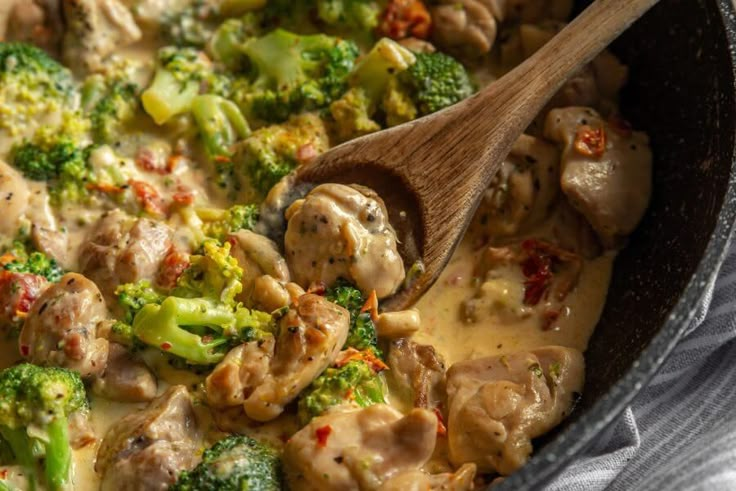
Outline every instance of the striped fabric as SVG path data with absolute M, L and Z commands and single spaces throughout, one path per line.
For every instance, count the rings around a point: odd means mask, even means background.
M 593 445 L 585 454 L 545 488 L 554 491 L 637 490 L 736 490 L 736 244 L 731 249 L 717 279 L 686 336 L 678 345 L 649 386 L 643 390 L 632 405 Z

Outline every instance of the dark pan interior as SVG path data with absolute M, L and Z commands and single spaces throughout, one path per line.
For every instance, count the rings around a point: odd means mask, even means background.
M 623 111 L 636 127 L 649 132 L 655 156 L 654 191 L 650 211 L 617 260 L 606 307 L 586 353 L 587 379 L 584 394 L 577 411 L 564 427 L 537 443 L 540 450 L 528 465 L 501 485 L 502 489 L 528 489 L 540 487 L 616 416 L 643 383 L 648 380 L 686 327 L 709 279 L 721 261 L 733 220 L 733 166 L 736 113 L 733 60 L 729 45 L 733 30 L 733 9 L 728 0 L 664 0 L 613 45 L 613 49 L 631 68 L 631 80 L 624 94 Z

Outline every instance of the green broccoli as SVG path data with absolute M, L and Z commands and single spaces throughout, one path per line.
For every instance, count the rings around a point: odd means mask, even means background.
M 237 106 L 233 102 L 216 95 L 203 95 L 195 97 L 192 101 L 192 114 L 199 130 L 207 156 L 216 170 L 219 177 L 219 185 L 224 188 L 232 177 L 233 171 L 232 158 L 232 146 L 238 141 L 250 135 L 250 127 Z
M 348 32 L 356 30 L 367 33 L 373 31 L 378 25 L 381 8 L 380 3 L 372 0 L 317 0 L 316 4 L 317 10 L 318 18 L 329 26 L 337 27 Z
M 197 215 L 203 222 L 203 231 L 206 236 L 216 239 L 223 242 L 227 236 L 240 230 L 252 230 L 255 226 L 259 218 L 259 206 L 254 204 L 248 205 L 235 205 L 229 209 L 222 209 L 202 208 L 196 210 Z
M 68 432 L 68 416 L 75 412 L 86 411 L 88 407 L 84 386 L 80 376 L 76 372 L 59 368 L 44 368 L 29 364 L 22 364 L 0 371 L 0 434 L 12 451 L 15 463 L 26 468 L 33 488 L 38 483 L 45 481 L 45 488 L 52 491 L 68 489 L 72 472 L 72 455 Z
M 292 114 L 326 107 L 331 102 L 341 96 L 348 86 L 346 80 L 358 55 L 358 49 L 354 43 L 322 34 L 308 35 L 298 35 L 282 29 L 277 29 L 261 37 L 245 41 L 241 49 L 250 62 L 251 68 L 247 81 L 240 81 L 234 90 L 234 97 L 249 118 L 269 122 L 283 122 Z
M 427 115 L 452 105 L 468 97 L 473 94 L 474 88 L 466 70 L 462 64 L 450 56 L 440 52 L 433 53 L 415 53 L 416 62 L 399 75 L 399 79 L 407 88 L 409 93 L 421 115 Z
M 282 487 L 282 477 L 281 462 L 277 452 L 269 446 L 249 437 L 240 435 L 232 435 L 218 442 L 204 452 L 201 463 L 191 471 L 186 471 L 180 474 L 176 483 L 170 487 L 170 491 L 210 491 L 214 490 L 223 491 L 280 491 Z
M 378 341 L 375 326 L 372 320 L 370 312 L 360 312 L 366 301 L 365 296 L 357 289 L 345 282 L 341 281 L 326 292 L 326 299 L 348 310 L 350 314 L 350 328 L 348 338 L 343 348 L 353 348 L 361 351 L 370 350 L 378 357 L 383 356 L 378 346 Z
M 271 314 L 245 308 L 239 304 L 233 307 L 209 298 L 181 298 L 167 297 L 161 304 L 149 304 L 144 306 L 134 318 L 132 326 L 132 332 L 136 339 L 144 343 L 181 358 L 194 365 L 209 365 L 217 363 L 223 359 L 227 351 L 235 345 L 256 340 L 273 331 Z
M 1 259 L 5 270 L 18 273 L 29 273 L 41 276 L 45 278 L 50 282 L 58 282 L 63 275 L 64 271 L 55 260 L 38 251 L 28 250 L 31 248 L 20 240 L 16 240 L 9 249 L 4 252 Z
M 87 160 L 87 151 L 72 139 L 63 135 L 55 137 L 40 138 L 35 141 L 26 141 L 14 147 L 12 151 L 12 165 L 21 171 L 27 178 L 38 181 L 48 181 L 52 203 L 56 206 L 68 202 L 80 202 L 88 196 L 87 183 L 90 178 L 90 170 Z
M 173 117 L 190 111 L 192 102 L 197 95 L 208 94 L 227 95 L 230 90 L 230 80 L 224 74 L 217 72 L 211 62 L 204 53 L 192 48 L 184 48 L 166 47 L 159 50 L 158 59 L 158 65 L 153 80 L 147 89 L 142 93 L 141 100 L 145 110 L 159 126 L 165 123 Z
M 73 79 L 69 70 L 58 63 L 40 49 L 28 44 L 20 43 L 0 43 L 0 128 L 15 137 L 25 132 L 25 128 L 39 119 L 50 121 L 53 115 L 60 115 L 73 106 L 76 93 Z
M 119 304 L 122 308 L 125 322 L 130 324 L 136 315 L 145 305 L 152 304 L 160 304 L 165 297 L 157 292 L 148 280 L 142 280 L 137 283 L 130 283 L 119 285 L 115 291 Z
M 243 289 L 242 281 L 243 271 L 235 258 L 230 255 L 231 244 L 227 242 L 222 245 L 216 240 L 207 238 L 202 245 L 203 255 L 191 255 L 190 260 L 190 265 L 178 279 L 173 294 L 178 297 L 189 298 L 207 298 L 220 302 L 229 307 L 234 307 L 236 303 L 235 298 Z
M 208 52 L 212 55 L 213 59 L 221 63 L 230 70 L 234 72 L 242 72 L 248 68 L 248 59 L 243 50 L 243 46 L 248 39 L 262 35 L 263 16 L 259 13 L 248 12 L 240 18 L 226 20 L 219 26 L 210 39 L 207 45 Z
M 313 157 L 329 149 L 329 142 L 324 123 L 316 114 L 308 113 L 297 116 L 292 116 L 286 123 L 264 127 L 253 132 L 248 138 L 237 144 L 233 158 L 236 174 L 244 176 L 257 197 L 262 197 L 283 177 L 293 170 L 302 160 L 304 154 Z
M 98 143 L 112 143 L 125 128 L 134 118 L 139 108 L 138 91 L 137 85 L 124 79 L 107 80 L 100 75 L 93 75 L 86 80 L 82 88 L 82 104 L 89 115 L 93 136 Z
M 178 11 L 163 16 L 161 30 L 164 40 L 172 45 L 179 47 L 187 47 L 202 48 L 211 37 L 219 21 L 219 13 L 212 3 L 204 0 L 196 0 L 189 5 Z
M 354 403 L 361 407 L 365 407 L 374 404 L 385 403 L 387 389 L 384 377 L 375 371 L 368 362 L 358 359 L 349 362 L 342 366 L 328 368 L 303 391 L 299 397 L 297 413 L 301 424 L 305 425 L 313 418 L 322 414 L 330 408 L 341 404 Z

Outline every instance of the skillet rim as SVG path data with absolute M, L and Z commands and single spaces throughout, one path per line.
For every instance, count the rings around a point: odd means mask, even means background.
M 706 287 L 714 281 L 728 252 L 735 226 L 736 212 L 736 144 L 731 152 L 731 167 L 727 187 L 713 232 L 694 273 L 659 331 L 624 375 L 589 409 L 531 458 L 524 467 L 504 480 L 500 485 L 488 487 L 495 491 L 543 489 L 545 484 L 561 472 L 591 443 L 593 439 L 611 425 L 655 375 L 690 325 L 706 292 Z M 728 44 L 732 77 L 731 89 L 736 93 L 736 7 L 731 0 L 713 0 L 718 8 Z

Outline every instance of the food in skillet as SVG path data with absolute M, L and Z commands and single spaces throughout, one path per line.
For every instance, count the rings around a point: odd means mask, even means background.
M 584 349 L 604 303 L 613 259 L 642 218 L 650 198 L 652 158 L 646 134 L 635 131 L 618 111 L 617 96 L 628 76 L 626 68 L 608 51 L 573 76 L 517 142 L 487 192 L 466 237 L 437 284 L 413 310 L 382 312 L 382 301 L 411 283 L 422 264 L 404 264 L 382 198 L 367 187 L 325 184 L 309 189 L 291 186 L 290 172 L 336 144 L 433 113 L 461 100 L 524 60 L 556 33 L 571 13 L 567 0 L 10 0 L 0 7 L 0 265 L 0 489 L 180 490 L 248 489 L 338 490 L 477 489 L 522 467 L 532 453 L 535 439 L 559 425 L 572 411 L 584 384 Z

